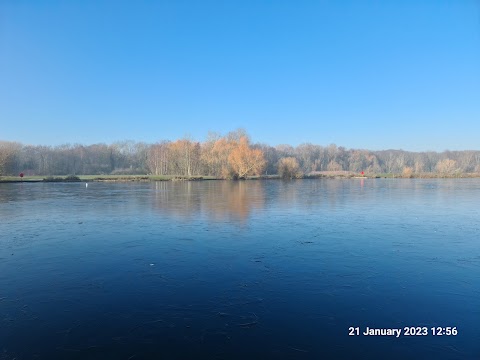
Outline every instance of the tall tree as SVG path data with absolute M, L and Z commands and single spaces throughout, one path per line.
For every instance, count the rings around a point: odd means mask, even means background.
M 229 157 L 229 162 L 233 170 L 236 177 L 241 178 L 245 178 L 248 176 L 257 175 L 261 174 L 266 164 L 263 153 L 260 149 L 254 149 L 249 146 L 248 139 L 244 137 L 241 137 L 238 145 L 234 148 Z
M 169 155 L 169 143 L 165 141 L 164 142 L 158 143 L 151 145 L 148 151 L 147 160 L 147 166 L 150 172 L 155 175 L 165 175 L 168 173 Z
M 437 166 L 436 167 L 438 172 L 444 175 L 444 176 L 450 174 L 454 173 L 456 169 L 456 161 L 451 159 L 445 159 L 437 163 Z
M 179 175 L 190 176 L 198 174 L 198 170 L 200 167 L 200 145 L 198 142 L 194 142 L 187 138 L 182 139 L 169 144 L 169 150 L 171 155 L 171 159 L 174 166 L 175 172 Z
M 8 169 L 11 164 L 15 149 L 15 144 L 11 142 L 1 141 L 0 144 L 0 175 L 5 175 L 7 174 L 9 169 Z

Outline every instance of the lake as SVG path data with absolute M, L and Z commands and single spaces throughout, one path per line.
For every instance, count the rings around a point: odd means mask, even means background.
M 480 359 L 480 179 L 348 179 L 344 180 L 300 180 L 285 182 L 279 180 L 125 183 L 74 183 L 0 184 L 0 360 L 23 359 L 406 359 Z M 403 330 L 400 337 L 363 335 L 367 328 Z M 420 327 L 420 334 L 406 335 L 404 327 Z

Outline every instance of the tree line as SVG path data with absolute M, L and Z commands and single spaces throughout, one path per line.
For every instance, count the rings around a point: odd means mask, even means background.
M 0 141 L 0 176 L 15 176 L 21 172 L 27 175 L 95 175 L 110 174 L 117 175 L 138 174 L 191 176 L 212 176 L 220 178 L 243 178 L 256 175 L 271 175 L 278 174 L 284 177 L 300 177 L 304 175 L 326 172 L 364 172 L 368 174 L 396 174 L 406 177 L 411 177 L 417 174 L 435 173 L 448 174 L 480 173 L 480 151 L 411 152 L 400 150 L 390 150 L 374 151 L 362 149 L 349 149 L 333 144 L 324 146 L 307 143 L 295 147 L 288 145 L 271 146 L 266 144 L 252 142 L 245 130 L 239 129 L 222 136 L 216 133 L 209 133 L 205 141 L 199 142 L 187 137 L 174 141 L 161 141 L 153 144 L 131 141 L 123 141 L 106 144 L 102 143 L 89 145 L 75 144 L 68 144 L 57 146 L 40 146 L 26 145 L 16 142 Z

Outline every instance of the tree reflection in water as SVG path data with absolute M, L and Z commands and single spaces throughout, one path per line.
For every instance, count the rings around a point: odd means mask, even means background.
M 179 182 L 159 182 L 155 183 L 154 207 L 164 215 L 186 220 L 192 220 L 200 216 L 212 221 L 219 222 L 227 221 L 244 222 L 248 219 L 252 212 L 262 210 L 265 205 L 265 186 L 263 181 L 206 181 L 198 182 L 183 181 Z

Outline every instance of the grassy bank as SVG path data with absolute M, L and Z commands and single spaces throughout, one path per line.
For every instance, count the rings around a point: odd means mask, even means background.
M 154 175 L 80 175 L 75 177 L 71 176 L 25 176 L 21 178 L 18 176 L 0 176 L 0 183 L 19 183 L 24 182 L 28 183 L 37 182 L 140 182 L 163 181 L 187 181 L 210 180 L 219 179 L 211 176 L 199 176 L 191 177 L 167 175 L 158 176 Z
M 23 182 L 27 183 L 42 182 L 144 182 L 167 181 L 190 181 L 213 180 L 223 180 L 213 176 L 196 176 L 192 177 L 168 175 L 163 175 L 159 176 L 153 175 L 81 175 L 79 176 L 26 176 L 22 179 L 17 176 L 0 176 L 0 183 L 19 183 Z M 369 174 L 361 175 L 350 172 L 321 172 L 312 174 L 304 175 L 302 179 L 339 179 L 362 178 L 372 179 L 373 178 L 388 178 L 397 179 L 406 178 L 400 174 Z M 421 174 L 413 174 L 407 178 L 422 178 L 424 179 L 443 178 L 480 178 L 480 173 L 450 174 L 425 173 Z M 253 176 L 248 178 L 248 180 L 261 180 L 280 179 L 279 175 L 264 175 L 262 176 Z

